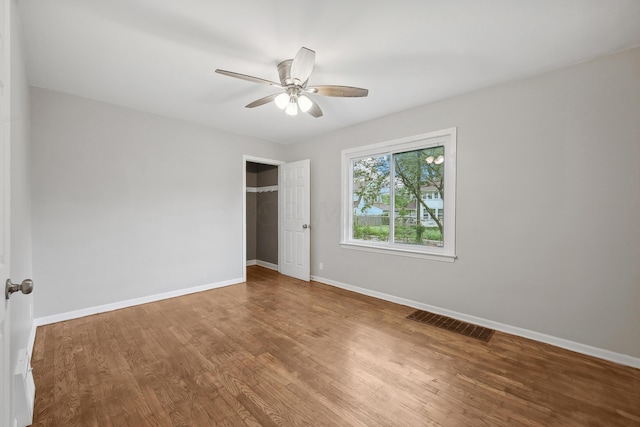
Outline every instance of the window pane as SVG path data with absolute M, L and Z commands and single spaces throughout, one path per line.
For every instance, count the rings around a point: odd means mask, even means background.
M 443 247 L 444 223 L 444 146 L 439 146 L 426 149 L 417 150 L 394 154 L 393 158 L 395 171 L 394 178 L 394 242 L 399 243 L 428 246 Z
M 390 199 L 389 183 L 390 167 L 390 155 L 381 155 L 357 159 L 352 162 L 353 180 L 353 209 L 352 238 L 359 240 L 382 241 L 389 241 L 389 219 L 390 211 L 389 207 Z

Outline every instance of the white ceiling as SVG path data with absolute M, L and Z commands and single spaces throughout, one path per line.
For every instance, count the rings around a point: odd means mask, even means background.
M 629 0 L 224 0 L 20 0 L 28 77 L 31 85 L 78 95 L 170 117 L 208 125 L 226 131 L 283 143 L 299 142 L 321 134 L 501 82 L 520 79 L 596 57 L 640 45 L 640 0 Z M 274 88 L 213 73 L 217 67 L 278 82 L 276 63 L 294 56 L 302 45 L 316 51 L 316 64 L 309 85 L 334 84 L 369 88 L 368 98 L 343 98 L 315 97 L 326 115 L 317 119 L 307 115 L 288 117 L 272 103 L 251 110 L 243 107 L 252 101 L 278 91 Z

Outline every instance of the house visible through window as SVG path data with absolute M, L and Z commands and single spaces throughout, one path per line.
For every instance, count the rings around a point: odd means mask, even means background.
M 456 141 L 455 128 L 447 130 L 359 148 L 343 151 L 343 163 L 344 203 L 349 205 L 343 207 L 343 247 L 380 251 L 389 251 L 404 255 L 455 259 L 455 197 Z

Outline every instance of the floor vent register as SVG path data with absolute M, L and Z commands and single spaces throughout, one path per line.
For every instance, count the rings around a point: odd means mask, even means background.
M 480 326 L 455 319 L 445 316 L 421 310 L 417 310 L 406 317 L 409 319 L 430 325 L 462 335 L 480 340 L 486 342 L 488 342 L 493 335 L 495 331 L 491 329 Z

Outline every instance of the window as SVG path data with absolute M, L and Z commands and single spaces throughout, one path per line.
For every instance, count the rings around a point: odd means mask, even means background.
M 445 130 L 348 150 L 342 151 L 343 203 L 342 246 L 348 248 L 451 261 L 455 259 L 456 128 Z

